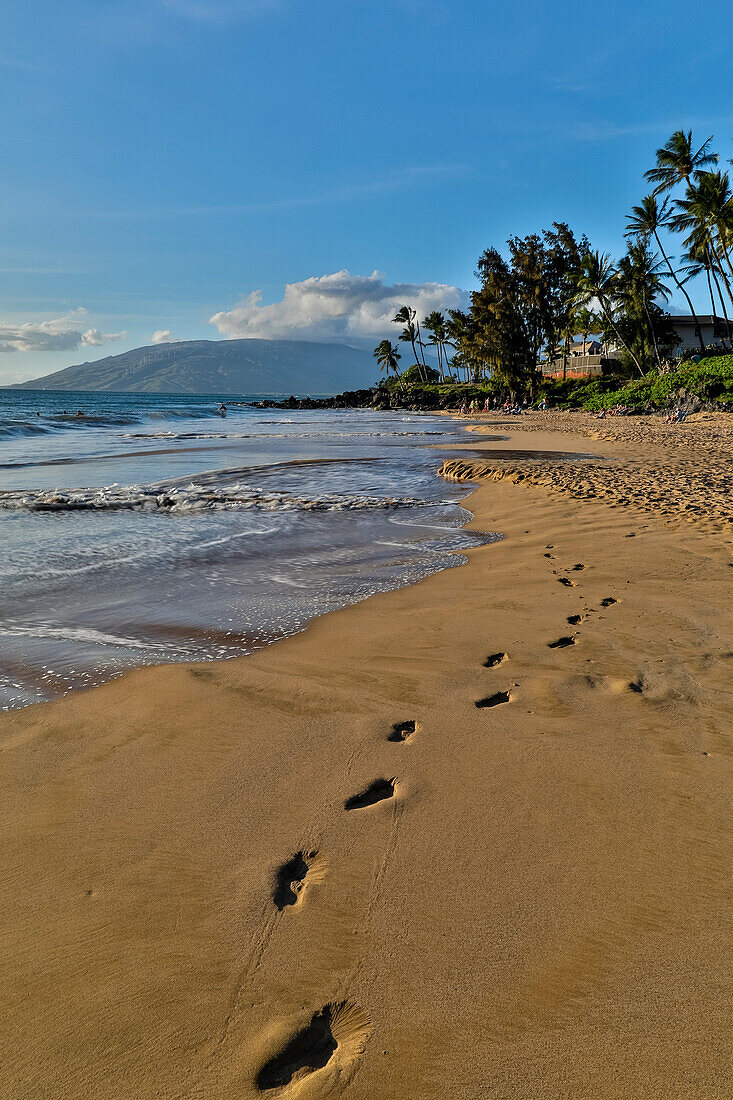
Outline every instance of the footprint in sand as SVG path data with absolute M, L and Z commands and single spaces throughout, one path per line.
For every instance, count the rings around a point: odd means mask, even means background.
M 601 602 L 601 607 L 605 608 L 614 605 L 619 601 L 613 597 L 605 597 Z
M 416 720 L 410 720 L 403 722 L 394 724 L 390 733 L 387 738 L 388 742 L 399 743 L 408 741 L 418 728 Z
M 302 898 L 302 893 L 308 875 L 310 882 L 322 878 L 325 871 L 317 850 L 312 850 L 307 852 L 299 851 L 277 870 L 275 886 L 273 893 L 273 901 L 278 910 L 282 911 L 288 906 L 298 905 Z
M 396 777 L 389 779 L 381 778 L 374 781 L 364 790 L 346 800 L 344 807 L 347 811 L 367 807 L 394 796 Z
M 575 636 L 562 636 L 556 640 L 547 644 L 549 648 L 553 649 L 558 648 L 563 648 L 575 645 Z
M 475 702 L 476 709 L 486 709 L 510 702 L 510 696 L 508 692 L 501 691 Z
M 644 683 L 643 678 L 636 681 L 630 682 L 628 686 L 631 691 L 635 693 L 642 694 L 644 689 Z
M 575 571 L 581 571 L 585 568 L 584 564 L 580 563 L 577 563 L 573 565 L 572 570 Z
M 353 1003 L 342 1002 L 327 1005 L 315 1013 L 308 1024 L 292 1036 L 285 1046 L 261 1068 L 256 1078 L 256 1087 L 261 1092 L 288 1089 L 282 1095 L 288 1095 L 310 1076 L 328 1069 L 328 1089 L 337 1083 L 346 1083 L 354 1070 L 356 1061 L 364 1052 L 371 1029 L 369 1015 Z
M 578 625 L 584 621 L 587 615 L 581 614 L 575 614 L 567 617 L 566 622 L 570 625 Z
M 558 578 L 558 583 L 568 587 L 576 587 L 575 583 L 570 579 L 566 577 Z
M 508 658 L 508 653 L 504 652 L 498 652 L 489 656 L 484 663 L 483 667 L 490 668 L 496 667 L 504 663 Z

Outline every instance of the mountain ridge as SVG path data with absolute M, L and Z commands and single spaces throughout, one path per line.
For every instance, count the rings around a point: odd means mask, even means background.
M 232 340 L 196 340 L 144 346 L 94 361 L 67 367 L 47 375 L 16 384 L 10 388 L 126 392 L 171 393 L 283 393 L 310 391 L 323 393 L 362 388 L 373 384 L 378 370 L 371 353 L 348 345 L 291 340 L 267 340 L 245 338 Z

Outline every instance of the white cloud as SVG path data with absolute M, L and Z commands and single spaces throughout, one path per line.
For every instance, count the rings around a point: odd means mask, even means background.
M 435 283 L 387 285 L 376 270 L 371 276 L 351 275 L 347 269 L 335 273 L 312 277 L 286 286 L 282 300 L 268 305 L 262 305 L 262 291 L 254 291 L 230 310 L 217 313 L 209 320 L 223 336 L 231 338 L 295 339 L 358 342 L 397 333 L 392 318 L 401 305 L 406 304 L 416 309 L 419 319 L 431 311 L 459 308 L 464 298 L 463 292 L 455 286 Z
M 177 342 L 170 330 L 156 330 L 152 335 L 151 340 L 152 344 L 172 343 Z
M 25 322 L 17 325 L 0 323 L 0 352 L 34 352 L 67 351 L 84 346 L 96 347 L 123 338 L 125 332 L 105 334 L 96 328 L 83 329 L 84 324 L 88 324 L 88 312 L 80 307 L 61 317 L 43 321 Z
M 116 341 L 122 338 L 125 334 L 124 332 L 109 334 L 101 333 L 99 329 L 95 328 L 91 328 L 82 333 L 81 338 L 81 346 L 101 346 L 107 343 Z

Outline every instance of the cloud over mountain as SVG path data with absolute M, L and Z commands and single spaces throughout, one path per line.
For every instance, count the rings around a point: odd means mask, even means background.
M 222 335 L 232 338 L 294 339 L 320 341 L 363 341 L 396 333 L 391 319 L 402 304 L 407 304 L 416 309 L 420 317 L 436 309 L 443 310 L 460 307 L 464 295 L 460 288 L 447 284 L 430 283 L 386 285 L 378 271 L 368 276 L 352 275 L 347 269 L 286 285 L 282 300 L 268 305 L 262 303 L 262 291 L 256 290 L 232 308 L 216 314 L 209 319 Z
M 84 329 L 84 324 L 88 324 L 88 311 L 81 307 L 62 317 L 41 321 L 25 322 L 17 325 L 9 324 L 0 324 L 0 352 L 35 352 L 64 351 L 73 350 L 79 347 L 96 347 L 121 339 L 125 332 L 105 334 L 95 327 Z

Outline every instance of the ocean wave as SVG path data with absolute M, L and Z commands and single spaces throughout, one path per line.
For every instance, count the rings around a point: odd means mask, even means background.
M 170 431 L 154 433 L 146 432 L 124 433 L 123 438 L 130 439 L 150 439 L 174 441 L 179 440 L 248 439 L 252 438 L 266 440 L 277 439 L 346 438 L 382 438 L 444 435 L 442 430 L 422 430 L 420 431 L 367 431 L 357 432 L 335 431 L 279 432 L 252 432 L 248 433 L 226 432 L 176 432 Z
M 50 434 L 54 429 L 39 420 L 37 421 L 11 421 L 0 425 L 0 438 L 10 438 L 27 437 L 39 435 Z
M 92 628 L 83 627 L 54 626 L 42 624 L 20 624 L 11 622 L 0 626 L 0 637 L 19 637 L 63 641 L 73 641 L 120 648 L 128 648 L 165 653 L 171 648 L 165 644 L 109 634 Z M 195 647 L 190 646 L 191 652 Z
M 217 511 L 245 509 L 264 511 L 332 511 L 405 508 L 423 506 L 428 502 L 412 497 L 383 497 L 363 495 L 323 494 L 316 497 L 299 496 L 284 491 L 266 490 L 242 483 L 220 486 L 192 482 L 184 486 L 137 485 L 57 490 L 12 491 L 0 493 L 0 509 L 35 512 L 126 511 L 184 515 Z
M 172 420 L 221 418 L 216 408 L 196 407 L 165 407 L 157 409 L 142 409 L 138 411 L 112 411 L 88 412 L 74 410 L 70 411 L 45 412 L 40 416 L 28 415 L 27 419 L 12 419 L 0 424 L 0 438 L 7 438 L 59 433 L 76 430 L 123 428 L 158 420 Z M 162 437 L 173 433 L 161 433 Z

